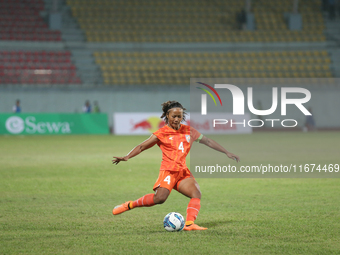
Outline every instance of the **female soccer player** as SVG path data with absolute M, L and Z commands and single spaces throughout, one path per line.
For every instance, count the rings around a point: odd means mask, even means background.
M 236 155 L 229 152 L 216 142 L 202 135 L 196 129 L 180 123 L 185 120 L 185 108 L 179 102 L 173 101 L 168 101 L 162 104 L 163 113 L 161 117 L 165 120 L 166 125 L 155 132 L 145 141 L 140 144 L 133 149 L 125 157 L 114 157 L 113 164 L 117 164 L 122 161 L 126 161 L 138 155 L 143 151 L 152 147 L 156 144 L 159 146 L 163 153 L 159 176 L 153 188 L 155 193 L 147 194 L 140 198 L 134 201 L 129 201 L 117 206 L 113 210 L 113 214 L 116 215 L 137 207 L 148 207 L 157 204 L 161 204 L 165 202 L 173 188 L 191 199 L 188 205 L 185 225 L 184 230 L 188 231 L 195 230 L 203 230 L 207 229 L 193 223 L 196 218 L 200 209 L 200 202 L 201 194 L 199 186 L 186 165 L 186 157 L 190 150 L 191 145 L 195 141 L 199 142 L 225 154 L 230 158 L 239 162 L 240 158 Z

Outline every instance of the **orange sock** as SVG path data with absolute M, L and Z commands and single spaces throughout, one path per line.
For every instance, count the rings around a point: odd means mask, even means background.
M 189 203 L 187 209 L 186 225 L 191 225 L 196 219 L 199 212 L 201 206 L 200 205 L 200 199 L 198 198 L 192 198 Z
M 130 209 L 137 207 L 149 207 L 155 205 L 154 201 L 153 199 L 154 195 L 153 193 L 151 194 L 147 194 L 140 198 L 135 201 L 134 201 L 129 205 Z

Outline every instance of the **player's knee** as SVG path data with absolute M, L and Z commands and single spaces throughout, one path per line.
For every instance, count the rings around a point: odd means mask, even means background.
M 197 190 L 193 193 L 192 198 L 197 198 L 201 199 L 201 194 L 200 190 Z
M 166 197 L 165 199 L 160 199 L 156 202 L 154 203 L 157 204 L 162 204 L 166 201 Z
M 155 195 L 154 198 L 154 203 L 157 204 L 163 204 L 167 199 L 169 195 L 169 191 L 164 189 L 165 190 L 161 189 L 163 190 L 157 190 Z
M 164 195 L 162 195 L 156 196 L 158 195 L 154 196 L 154 203 L 157 204 L 163 204 L 166 200 L 168 196 Z
M 195 188 L 193 191 L 192 198 L 197 198 L 201 199 L 201 193 L 200 188 L 198 184 L 199 183 L 195 183 L 196 190 Z

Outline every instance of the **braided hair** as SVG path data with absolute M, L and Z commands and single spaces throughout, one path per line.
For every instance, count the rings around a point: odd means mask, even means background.
M 175 101 L 168 101 L 161 104 L 162 106 L 163 114 L 161 115 L 161 119 L 162 117 L 167 124 L 168 122 L 167 113 L 168 113 L 170 109 L 175 108 L 181 108 L 183 111 L 183 117 L 182 121 L 185 121 L 185 115 L 188 114 L 184 111 L 186 110 L 179 102 Z

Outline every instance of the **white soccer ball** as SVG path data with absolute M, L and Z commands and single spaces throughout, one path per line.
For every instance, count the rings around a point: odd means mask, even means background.
M 163 223 L 165 230 L 172 232 L 175 231 L 180 231 L 184 228 L 185 222 L 184 218 L 180 213 L 174 212 L 170 212 L 172 213 L 168 213 L 164 218 Z

